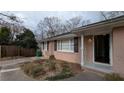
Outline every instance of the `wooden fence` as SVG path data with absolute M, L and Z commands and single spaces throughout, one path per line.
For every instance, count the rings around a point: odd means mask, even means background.
M 35 56 L 35 50 L 34 49 L 22 48 L 15 46 L 6 46 L 2 45 L 1 47 L 0 45 L 0 58 L 6 57 L 10 57 L 21 56 L 28 57 Z

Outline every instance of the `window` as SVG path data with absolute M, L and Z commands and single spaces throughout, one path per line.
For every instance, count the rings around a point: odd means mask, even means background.
M 69 48 L 69 41 L 67 40 L 63 40 L 61 44 L 62 44 L 62 50 L 69 50 L 70 46 Z
M 44 50 L 47 51 L 47 42 L 45 42 L 44 45 Z
M 95 49 L 94 53 L 95 57 L 95 62 L 104 63 L 110 64 L 110 58 L 109 60 L 110 56 L 109 54 L 111 54 L 108 52 L 110 51 L 109 48 L 110 50 L 109 46 L 110 48 L 109 44 L 110 40 L 109 42 L 110 36 L 111 35 L 107 34 L 105 35 L 98 35 L 94 36 L 94 51 Z
M 78 52 L 78 37 L 75 37 L 74 40 L 74 52 Z
M 58 40 L 57 43 L 57 50 L 61 50 L 62 48 L 61 40 Z
M 41 50 L 44 50 L 44 42 L 42 42 L 41 45 Z
M 74 51 L 74 39 L 71 39 L 70 42 L 70 50 L 73 51 Z
M 70 52 L 74 52 L 74 39 L 71 39 L 67 40 L 58 40 L 57 43 L 57 50 L 60 51 Z
M 54 40 L 54 51 L 58 50 L 57 49 L 57 40 Z
M 49 41 L 47 41 L 47 49 L 49 52 Z
M 48 50 L 47 43 L 48 42 L 43 42 L 41 45 L 41 49 L 47 51 Z

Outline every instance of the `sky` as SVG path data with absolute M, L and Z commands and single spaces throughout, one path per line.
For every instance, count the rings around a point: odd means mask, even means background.
M 103 19 L 101 15 L 98 11 L 90 12 L 92 11 L 11 11 L 11 13 L 12 13 L 19 17 L 24 21 L 24 25 L 32 30 L 36 30 L 36 27 L 40 20 L 44 18 L 45 17 L 52 17 L 54 16 L 59 18 L 64 21 L 64 20 L 68 20 L 69 19 L 77 16 L 81 16 L 85 19 L 91 20 L 91 22 L 95 22 L 100 20 Z

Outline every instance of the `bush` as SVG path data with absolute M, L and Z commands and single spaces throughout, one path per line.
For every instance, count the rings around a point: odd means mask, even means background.
M 24 71 L 27 75 L 35 77 L 39 75 L 41 74 L 39 73 L 43 70 L 42 65 L 41 65 L 34 63 L 25 63 L 25 64 L 21 66 Z
M 12 40 L 11 39 L 11 32 L 9 28 L 5 27 L 0 27 L 0 45 L 6 45 L 10 44 Z
M 74 75 L 73 74 L 71 71 L 71 70 L 67 64 L 64 64 L 61 72 L 55 76 L 47 77 L 46 80 L 58 80 L 68 78 Z
M 56 60 L 55 56 L 54 55 L 50 55 L 49 60 Z
M 115 73 L 111 73 L 113 74 L 107 74 L 104 76 L 105 80 L 114 81 L 123 81 L 124 79 L 124 78 L 120 77 L 120 75 Z
M 35 64 L 31 63 L 25 63 L 25 64 L 21 66 L 24 71 L 26 74 L 31 75 L 32 71 L 32 69 L 33 69 Z
M 34 77 L 36 77 L 40 75 L 41 73 L 42 70 L 43 72 L 43 67 L 40 65 L 35 66 L 32 70 L 31 75 Z
M 54 60 L 47 60 L 45 64 L 46 66 L 46 68 L 47 66 L 49 70 L 55 70 L 56 68 L 56 64 Z

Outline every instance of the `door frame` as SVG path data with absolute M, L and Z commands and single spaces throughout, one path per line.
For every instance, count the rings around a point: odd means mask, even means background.
M 105 33 L 110 35 L 110 38 L 109 47 L 110 45 L 109 49 L 110 47 L 109 51 L 109 55 L 110 63 L 108 64 L 105 63 L 95 62 L 95 55 L 94 54 L 95 54 L 94 41 L 94 36 L 96 35 L 93 35 L 93 39 L 92 37 L 93 43 L 93 64 L 97 64 L 109 66 L 112 66 L 113 61 L 112 63 L 113 59 L 112 61 L 112 32 L 110 33 Z M 102 34 L 101 33 L 101 35 L 102 35 Z

